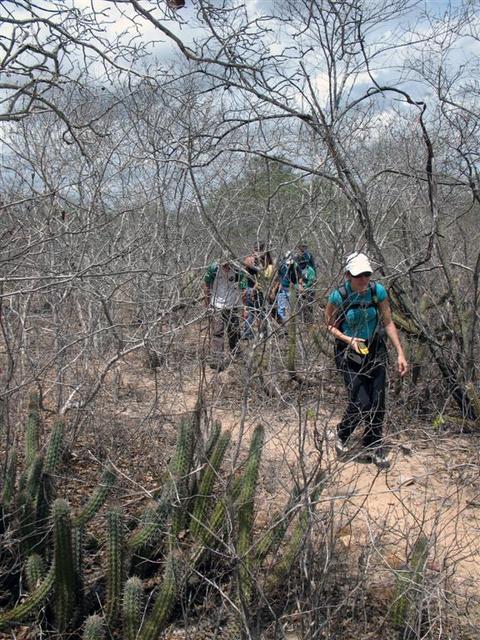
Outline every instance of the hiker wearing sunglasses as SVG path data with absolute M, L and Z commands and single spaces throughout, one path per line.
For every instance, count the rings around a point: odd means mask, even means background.
M 336 447 L 337 455 L 341 458 L 349 453 L 349 438 L 361 422 L 365 424 L 362 442 L 365 449 L 365 458 L 384 470 L 391 467 L 383 443 L 383 425 L 385 413 L 385 400 L 387 351 L 384 336 L 388 336 L 397 352 L 397 369 L 402 378 L 407 372 L 408 366 L 392 315 L 386 288 L 371 279 L 373 269 L 369 259 L 365 254 L 356 252 L 347 257 L 345 268 L 346 279 L 344 284 L 330 293 L 325 313 L 328 331 L 335 337 L 335 360 L 337 368 L 342 374 L 348 393 L 348 404 L 344 415 L 337 428 Z

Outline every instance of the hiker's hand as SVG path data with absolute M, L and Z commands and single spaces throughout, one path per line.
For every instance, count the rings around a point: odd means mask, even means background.
M 398 371 L 401 377 L 404 377 L 408 371 L 408 363 L 403 353 L 399 353 L 398 356 L 397 361 Z
M 364 346 L 366 341 L 365 339 L 359 338 L 352 338 L 350 344 L 352 348 L 357 354 L 362 355 L 360 351 L 360 347 Z

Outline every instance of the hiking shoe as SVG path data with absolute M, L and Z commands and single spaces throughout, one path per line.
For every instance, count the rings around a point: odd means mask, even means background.
M 378 469 L 387 470 L 391 467 L 391 462 L 388 458 L 387 454 L 383 448 L 379 448 L 371 452 L 371 459 L 372 463 L 376 465 Z
M 338 458 L 343 458 L 347 455 L 348 455 L 350 450 L 348 445 L 348 441 L 343 441 L 343 440 L 338 434 L 336 437 L 335 443 L 335 447 L 336 453 Z

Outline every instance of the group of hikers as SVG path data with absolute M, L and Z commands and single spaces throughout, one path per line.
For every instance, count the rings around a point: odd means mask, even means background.
M 346 258 L 344 283 L 330 291 L 324 314 L 327 330 L 335 339 L 335 365 L 342 375 L 348 395 L 347 407 L 337 427 L 335 448 L 339 459 L 344 460 L 352 456 L 351 437 L 358 426 L 363 423 L 362 449 L 357 459 L 366 462 L 372 462 L 380 469 L 389 469 L 390 462 L 383 438 L 383 426 L 385 414 L 386 379 L 388 355 L 385 339 L 387 335 L 396 351 L 398 372 L 403 378 L 408 370 L 408 365 L 392 315 L 387 291 L 381 283 L 372 280 L 373 269 L 369 258 L 364 253 L 356 252 Z M 275 264 L 264 242 L 257 242 L 251 255 L 246 256 L 241 263 L 228 258 L 212 263 L 208 268 L 204 278 L 205 305 L 212 311 L 210 366 L 220 372 L 237 353 L 240 339 L 256 338 L 263 340 L 269 336 L 269 322 L 273 317 L 280 327 L 287 322 L 291 313 L 302 315 L 305 322 L 313 323 L 314 293 L 316 269 L 313 257 L 305 244 L 299 244 L 294 251 L 289 251 Z M 225 333 L 227 336 L 230 358 L 224 359 Z
M 275 265 L 271 253 L 263 242 L 257 242 L 251 254 L 246 256 L 241 263 L 227 258 L 211 264 L 208 268 L 204 278 L 205 305 L 215 312 L 212 324 L 212 338 L 210 360 L 210 366 L 219 370 L 223 369 L 237 352 L 240 339 L 265 339 L 271 319 L 282 325 L 287 322 L 291 313 L 292 296 L 296 295 L 296 311 L 301 314 L 306 322 L 313 322 L 314 285 L 316 280 L 316 273 L 314 260 L 306 245 L 300 243 L 294 252 L 289 250 Z M 224 337 L 227 333 L 230 358 L 224 359 Z

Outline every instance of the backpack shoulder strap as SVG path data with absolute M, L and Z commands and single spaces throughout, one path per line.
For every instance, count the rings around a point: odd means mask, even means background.
M 369 286 L 371 292 L 372 300 L 375 306 L 378 305 L 377 286 L 377 285 L 376 281 L 370 281 Z

